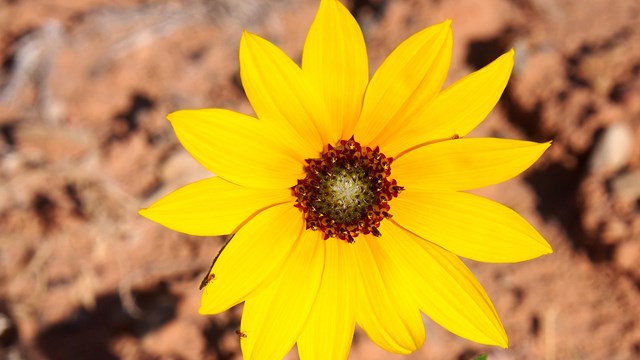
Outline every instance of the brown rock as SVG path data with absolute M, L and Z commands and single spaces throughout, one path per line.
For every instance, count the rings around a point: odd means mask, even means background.
M 633 171 L 626 172 L 617 176 L 611 181 L 611 185 L 612 191 L 614 196 L 625 202 L 633 202 L 640 199 L 640 170 L 635 170 Z
M 635 277 L 640 279 L 640 268 L 638 265 L 640 262 L 640 239 L 632 239 L 623 243 L 616 248 L 615 255 L 615 264 L 622 270 L 630 273 Z
M 634 138 L 632 129 L 626 123 L 616 123 L 607 127 L 595 146 L 589 162 L 589 170 L 593 173 L 612 173 L 622 168 L 628 164 L 634 144 Z
M 630 229 L 624 221 L 614 218 L 604 224 L 604 228 L 601 234 L 601 239 L 602 243 L 607 244 L 612 244 L 620 242 L 626 240 L 631 233 Z

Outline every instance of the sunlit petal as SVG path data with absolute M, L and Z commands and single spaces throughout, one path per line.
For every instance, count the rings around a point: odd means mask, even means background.
M 242 186 L 267 189 L 284 189 L 295 185 L 296 179 L 303 175 L 303 156 L 282 145 L 281 140 L 293 138 L 292 133 L 284 130 L 276 137 L 271 127 L 257 119 L 231 111 L 219 109 L 202 109 L 200 110 L 182 110 L 169 114 L 168 117 L 180 142 L 191 155 L 205 167 L 220 177 Z
M 387 135 L 392 136 L 400 129 L 404 127 L 411 113 L 417 108 L 423 107 L 436 96 L 445 80 L 451 59 L 452 38 L 450 20 L 427 28 L 415 34 L 401 43 L 387 58 L 373 76 L 365 94 L 361 117 L 354 131 L 355 138 L 364 145 L 379 145 L 383 147 Z
M 258 36 L 244 31 L 240 46 L 240 66 L 242 83 L 248 99 L 257 115 L 261 120 L 272 123 L 283 129 L 293 129 L 297 137 L 292 137 L 294 148 L 299 149 L 306 155 L 302 158 L 316 156 L 330 139 L 328 139 L 330 117 L 317 89 L 310 86 L 301 69 L 283 52 L 273 44 Z
M 279 276 L 264 290 L 247 299 L 244 307 L 240 330 L 246 334 L 246 338 L 240 340 L 244 359 L 282 359 L 287 352 L 291 349 L 298 338 L 304 327 L 317 295 L 323 271 L 325 254 L 324 243 L 321 236 L 318 232 L 304 231 L 296 242 L 295 246 L 286 260 L 278 270 Z
M 541 235 L 524 219 L 510 208 L 490 200 L 469 193 L 447 191 L 437 192 L 424 192 L 407 189 L 398 198 L 393 200 L 393 220 L 404 228 L 427 240 L 432 242 L 460 256 L 479 261 L 500 263 L 524 261 L 552 252 L 551 248 Z
M 239 230 L 237 234 L 228 242 L 218 257 L 211 271 L 216 277 L 203 289 L 201 305 L 199 312 L 203 314 L 213 314 L 221 312 L 245 300 L 247 296 L 256 290 L 267 285 L 281 273 L 282 263 L 291 257 L 295 245 L 303 230 L 303 221 L 298 210 L 288 204 L 282 204 L 267 209 L 258 214 Z
M 418 148 L 409 152 L 395 160 L 392 165 L 394 178 L 405 188 L 417 190 L 449 189 L 454 190 L 468 190 L 496 184 L 513 178 L 531 166 L 543 153 L 550 146 L 550 142 L 542 143 L 506 139 L 488 138 L 465 138 L 440 142 Z
M 399 154 L 423 143 L 441 139 L 448 139 L 455 135 L 459 137 L 465 136 L 486 118 L 490 111 L 494 108 L 503 92 L 509 79 L 513 65 L 514 50 L 506 53 L 485 67 L 464 77 L 445 89 L 427 106 L 417 107 L 406 117 L 411 120 L 406 122 L 404 127 L 383 143 L 378 143 L 387 155 L 395 157 Z
M 388 277 L 394 281 L 416 300 L 421 310 L 434 321 L 457 335 L 479 343 L 507 347 L 507 336 L 494 307 L 486 293 L 475 277 L 457 256 L 400 228 L 391 222 L 385 222 L 379 227 L 388 241 L 381 241 L 379 247 L 387 260 L 385 268 Z
M 357 240 L 355 245 L 350 250 L 354 252 L 354 265 L 357 269 L 356 282 L 358 301 L 356 308 L 356 321 L 374 343 L 388 351 L 406 354 L 414 351 L 421 346 L 425 338 L 425 332 L 423 322 L 416 303 L 408 299 L 405 293 L 392 284 L 380 267 L 385 265 L 378 264 L 381 259 L 373 249 L 377 246 L 375 242 L 384 240 L 371 236 Z
M 226 235 L 235 232 L 238 226 L 262 210 L 273 205 L 293 201 L 290 190 L 254 189 L 239 186 L 226 181 L 219 177 L 214 177 L 189 184 L 167 195 L 148 207 L 139 211 L 141 215 L 166 227 L 186 234 L 204 236 Z
M 316 17 L 309 31 L 305 44 L 302 61 L 302 69 L 312 85 L 320 90 L 328 109 L 329 115 L 328 137 L 329 143 L 334 144 L 338 139 L 350 137 L 360 114 L 364 92 L 368 82 L 368 61 L 363 34 L 354 18 L 342 4 L 334 0 L 322 0 Z
M 355 325 L 355 316 L 354 307 L 358 301 L 354 289 L 356 280 L 352 265 L 351 251 L 347 251 L 351 245 L 343 241 L 332 240 L 324 241 L 326 252 L 324 270 L 320 287 L 317 297 L 303 331 L 300 335 L 297 346 L 300 358 L 304 360 L 321 359 L 345 359 L 348 355 L 353 337 Z M 329 339 L 326 334 L 331 334 Z

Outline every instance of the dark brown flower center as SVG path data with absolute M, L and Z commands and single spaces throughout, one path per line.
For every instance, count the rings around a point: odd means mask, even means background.
M 390 218 L 388 202 L 403 190 L 394 179 L 389 179 L 392 160 L 380 152 L 379 148 L 372 149 L 368 147 L 363 148 L 353 137 L 348 140 L 341 140 L 335 147 L 328 144 L 328 148 L 318 159 L 307 159 L 305 168 L 306 178 L 298 180 L 298 184 L 291 189 L 298 202 L 294 205 L 303 212 L 307 229 L 323 231 L 324 239 L 335 237 L 353 243 L 359 234 L 381 235 L 378 228 L 383 219 Z

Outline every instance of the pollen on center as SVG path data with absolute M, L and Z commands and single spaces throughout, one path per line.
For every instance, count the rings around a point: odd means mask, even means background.
M 328 150 L 321 154 L 320 158 L 306 160 L 307 164 L 305 167 L 306 177 L 298 180 L 298 184 L 291 189 L 297 200 L 296 206 L 304 213 L 307 229 L 322 231 L 325 239 L 336 237 L 352 243 L 359 234 L 372 234 L 380 237 L 378 227 L 383 219 L 390 218 L 388 202 L 399 194 L 403 188 L 397 185 L 396 180 L 388 179 L 390 175 L 392 158 L 388 158 L 376 148 L 363 147 L 352 138 L 348 140 L 341 140 L 335 147 L 328 144 Z

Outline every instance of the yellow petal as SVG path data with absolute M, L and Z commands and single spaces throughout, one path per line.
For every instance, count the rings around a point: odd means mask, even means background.
M 282 359 L 293 346 L 302 331 L 310 312 L 320 285 L 325 255 L 324 242 L 319 231 L 303 231 L 293 250 L 284 263 L 278 268 L 279 276 L 269 286 L 262 291 L 247 299 L 244 307 L 240 330 L 246 333 L 247 337 L 240 340 L 244 359 Z M 269 261 L 268 257 L 261 260 Z
M 140 215 L 176 231 L 192 235 L 207 236 L 224 235 L 234 233 L 239 225 L 246 221 L 259 212 L 268 207 L 293 200 L 289 189 L 272 190 L 268 189 L 252 189 L 239 186 L 226 181 L 219 177 L 214 177 L 189 184 L 172 192 L 148 207 L 139 211 Z
M 304 157 L 283 145 L 282 141 L 291 140 L 290 133 L 284 130 L 276 137 L 272 128 L 263 122 L 251 117 L 223 109 L 203 109 L 199 110 L 182 110 L 169 114 L 168 117 L 180 142 L 191 155 L 206 168 L 228 181 L 247 187 L 273 189 L 286 189 L 296 184 L 296 179 L 304 177 L 303 164 Z
M 258 36 L 244 31 L 239 49 L 241 78 L 247 97 L 258 117 L 262 120 L 288 130 L 292 129 L 297 135 L 294 139 L 295 148 L 301 149 L 307 158 L 316 157 L 326 143 L 330 118 L 327 113 L 326 107 L 317 89 L 310 87 L 301 69 L 285 54 L 273 44 Z
M 221 251 L 211 271 L 216 277 L 203 289 L 200 310 L 200 314 L 214 314 L 222 312 L 244 300 L 251 293 L 266 286 L 280 273 L 283 262 L 291 256 L 292 250 L 303 229 L 303 218 L 299 211 L 290 204 L 281 204 L 267 209 L 259 213 L 240 229 Z
M 429 27 L 415 34 L 401 43 L 387 58 L 373 76 L 365 94 L 362 113 L 354 132 L 356 140 L 365 145 L 382 145 L 381 141 L 389 134 L 393 134 L 409 120 L 407 116 L 413 108 L 425 106 L 437 94 L 445 80 L 451 59 L 452 38 L 450 19 L 440 24 Z
M 385 270 L 390 278 L 395 279 L 405 292 L 413 296 L 424 313 L 437 323 L 457 335 L 479 343 L 507 347 L 508 341 L 504 328 L 490 299 L 476 278 L 458 257 L 451 253 L 402 229 L 391 222 L 383 222 L 379 228 L 383 235 L 380 247 L 389 261 Z
M 364 92 L 368 82 L 368 62 L 364 38 L 359 26 L 351 14 L 340 2 L 333 0 L 322 0 L 315 19 L 310 29 L 306 39 L 302 60 L 302 69 L 312 85 L 320 90 L 329 111 L 329 143 L 334 144 L 341 138 L 349 138 L 352 134 L 354 128 L 360 114 Z
M 513 65 L 514 52 L 511 50 L 483 68 L 466 76 L 445 89 L 427 106 L 415 107 L 415 111 L 406 115 L 409 120 L 402 129 L 391 137 L 386 142 L 378 144 L 387 156 L 397 157 L 397 155 L 423 143 L 440 139 L 447 139 L 455 135 L 461 137 L 466 135 L 484 120 L 497 103 L 509 79 Z
M 423 146 L 409 152 L 395 160 L 392 165 L 392 174 L 399 184 L 407 189 L 422 190 L 439 189 L 466 190 L 483 187 L 509 180 L 522 172 L 532 165 L 543 153 L 550 146 L 550 142 L 542 143 L 506 139 L 488 138 L 462 138 Z
M 552 252 L 551 247 L 527 221 L 510 208 L 490 200 L 471 194 L 460 192 L 425 192 L 408 189 L 391 202 L 391 212 L 396 223 L 415 234 L 444 248 L 460 256 L 478 261 L 502 263 L 524 261 Z
M 348 355 L 354 334 L 355 322 L 354 306 L 357 300 L 353 290 L 355 282 L 351 260 L 346 249 L 353 245 L 334 239 L 325 240 L 326 256 L 322 280 L 317 297 L 303 331 L 300 336 L 297 344 L 299 356 L 302 360 L 325 359 L 346 359 Z M 326 338 L 329 333 L 331 338 Z
M 385 279 L 383 272 L 377 262 L 383 260 L 378 258 L 372 248 L 376 246 L 374 242 L 383 240 L 372 236 L 360 236 L 350 250 L 355 251 L 353 265 L 357 268 L 356 285 L 358 300 L 356 307 L 356 321 L 373 342 L 388 351 L 396 353 L 406 354 L 414 351 L 420 347 L 424 341 L 425 335 L 424 325 L 416 303 L 408 300 L 405 292 L 394 285 L 392 279 Z

